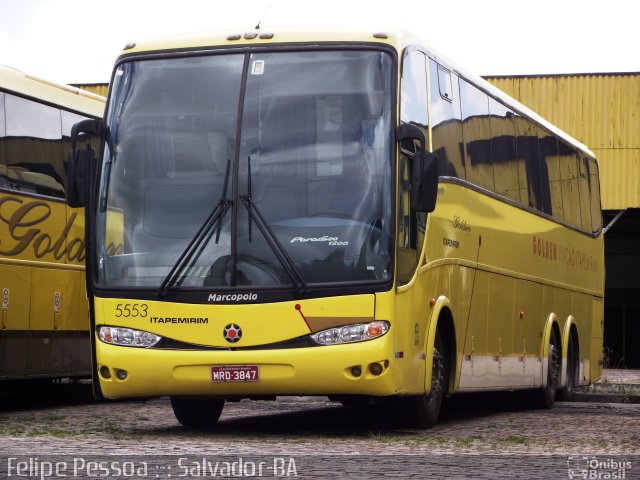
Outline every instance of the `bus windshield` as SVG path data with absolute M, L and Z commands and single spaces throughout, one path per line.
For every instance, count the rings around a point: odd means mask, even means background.
M 127 61 L 117 66 L 109 105 L 97 219 L 98 285 L 107 287 L 194 288 L 257 286 L 303 287 L 331 283 L 387 282 L 392 276 L 392 231 L 392 60 L 387 53 L 371 50 L 304 51 L 233 53 Z M 115 251 L 106 246 L 119 239 L 124 247 Z

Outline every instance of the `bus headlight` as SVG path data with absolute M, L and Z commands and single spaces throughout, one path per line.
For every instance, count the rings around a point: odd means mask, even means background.
M 128 328 L 118 327 L 101 326 L 99 330 L 99 337 L 103 342 L 115 345 L 125 346 L 142 347 L 148 348 L 154 346 L 160 341 L 162 337 L 149 332 L 142 331 Z
M 387 333 L 390 327 L 388 322 L 384 321 L 377 321 L 366 324 L 357 324 L 340 327 L 332 328 L 311 334 L 310 337 L 317 343 L 321 345 L 331 345 L 358 342 L 373 339 L 381 336 Z

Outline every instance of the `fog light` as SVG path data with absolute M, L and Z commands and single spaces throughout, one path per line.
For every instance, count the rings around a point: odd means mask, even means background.
M 362 372 L 362 368 L 359 366 L 355 366 L 351 368 L 351 373 L 354 377 L 358 377 L 361 376 Z
M 112 378 L 111 377 L 111 373 L 108 367 L 104 366 L 103 365 L 100 369 L 100 374 L 103 378 L 108 379 Z
M 127 377 L 127 372 L 123 370 L 117 370 L 116 375 L 119 380 L 125 380 Z
M 369 365 L 369 369 L 370 373 L 376 376 L 380 375 L 383 371 L 383 366 L 379 363 L 373 363 Z

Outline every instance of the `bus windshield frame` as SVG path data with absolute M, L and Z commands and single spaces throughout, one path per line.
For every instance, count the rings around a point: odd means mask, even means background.
M 139 55 L 123 58 L 116 66 L 108 105 L 94 229 L 96 250 L 93 278 L 96 294 L 134 292 L 140 299 L 197 292 L 262 290 L 286 292 L 290 295 L 321 296 L 329 289 L 360 293 L 387 290 L 392 286 L 394 265 L 397 60 L 393 49 L 356 45 L 276 49 L 233 49 L 161 55 Z M 118 237 L 124 248 L 116 253 L 106 247 Z

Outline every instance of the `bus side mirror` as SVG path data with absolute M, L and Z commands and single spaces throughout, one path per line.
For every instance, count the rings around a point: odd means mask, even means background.
M 431 212 L 435 209 L 437 196 L 438 184 L 438 155 L 430 152 L 422 151 L 415 156 L 413 163 L 413 167 L 411 183 L 411 206 L 414 211 L 427 213 Z
M 438 176 L 438 156 L 437 154 L 426 151 L 426 141 L 425 128 L 414 123 L 403 123 L 399 128 L 397 132 L 397 137 L 400 142 L 407 140 L 416 140 L 420 142 L 420 149 L 414 154 L 411 181 L 411 209 L 415 212 L 422 212 L 427 213 L 432 212 L 435 208 L 437 196 Z
M 81 134 L 98 135 L 102 132 L 102 121 L 98 120 L 85 120 L 73 125 L 71 132 L 71 148 L 67 156 L 66 172 L 67 178 L 66 198 L 68 205 L 74 208 L 84 207 L 88 198 L 88 192 L 90 184 L 89 172 L 91 171 L 92 163 L 95 162 L 95 149 L 89 144 L 82 148 L 78 149 L 77 144 L 78 138 Z

